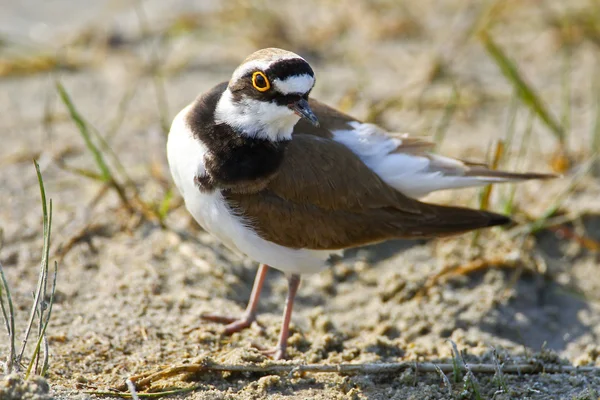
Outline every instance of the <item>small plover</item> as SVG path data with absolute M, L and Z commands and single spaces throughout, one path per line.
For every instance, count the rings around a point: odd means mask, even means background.
M 172 175 L 189 211 L 200 225 L 234 251 L 240 252 L 260 263 L 249 303 L 245 312 L 239 319 L 209 315 L 204 318 L 226 323 L 225 332 L 232 333 L 248 327 L 255 320 L 258 300 L 268 267 L 279 269 L 287 275 L 289 288 L 279 340 L 271 354 L 277 359 L 285 358 L 290 318 L 301 275 L 320 271 L 331 254 L 349 248 L 399 238 L 420 238 L 444 236 L 509 223 L 508 217 L 490 212 L 424 203 L 416 199 L 432 191 L 553 177 L 549 174 L 503 172 L 431 153 L 433 143 L 388 132 L 373 124 L 363 122 L 308 97 L 315 83 L 315 75 L 310 65 L 296 53 L 270 48 L 254 52 L 235 70 L 229 82 L 219 84 L 182 110 L 173 121 L 167 144 L 168 159 Z

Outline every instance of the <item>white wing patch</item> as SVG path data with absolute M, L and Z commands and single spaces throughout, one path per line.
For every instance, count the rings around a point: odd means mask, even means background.
M 387 132 L 376 125 L 355 121 L 349 123 L 354 129 L 333 131 L 334 139 L 350 148 L 370 168 L 385 182 L 407 196 L 415 198 L 423 197 L 431 192 L 439 190 L 483 185 L 492 181 L 503 180 L 496 178 L 486 178 L 470 176 L 464 176 L 466 169 L 461 161 L 428 153 L 417 154 L 402 151 L 402 139 L 390 136 Z

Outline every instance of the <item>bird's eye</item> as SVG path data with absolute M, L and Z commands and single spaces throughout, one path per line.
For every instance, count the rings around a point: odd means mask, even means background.
M 256 89 L 261 92 L 264 92 L 270 89 L 270 83 L 268 79 L 263 72 L 259 71 L 253 73 L 252 78 L 252 83 L 255 89 Z

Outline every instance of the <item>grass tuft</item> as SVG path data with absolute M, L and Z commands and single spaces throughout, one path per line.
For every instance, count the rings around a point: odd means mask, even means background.
M 0 306 L 2 310 L 2 313 L 9 338 L 9 354 L 5 368 L 5 374 L 7 375 L 12 372 L 16 358 L 15 333 L 14 312 L 14 308 L 10 291 L 3 269 L 1 262 L 0 264 L 0 276 L 2 285 L 0 285 Z M 5 305 L 3 297 L 3 292 L 6 293 L 7 301 L 7 306 Z
M 453 378 L 455 383 L 459 383 L 462 378 L 462 359 L 459 351 L 455 342 L 448 339 L 451 344 L 452 348 L 452 358 L 453 374 Z
M 503 366 L 500 362 L 498 354 L 496 348 L 492 347 L 494 365 L 496 369 L 496 372 L 494 376 L 494 379 L 502 392 L 504 393 L 508 393 L 508 388 L 504 374 L 502 370 Z
M 94 159 L 99 172 L 67 166 L 60 164 L 62 168 L 88 178 L 101 181 L 116 192 L 122 204 L 130 214 L 139 214 L 149 220 L 157 221 L 164 228 L 164 220 L 169 209 L 170 201 L 167 195 L 160 205 L 161 209 L 152 206 L 143 201 L 134 183 L 127 174 L 118 157 L 110 147 L 103 136 L 94 128 L 90 126 L 76 108 L 68 93 L 60 82 L 56 82 L 56 87 L 62 101 L 66 107 L 72 120 L 75 124 L 87 147 Z M 109 164 L 106 156 L 110 156 L 116 168 L 114 172 Z M 115 172 L 119 173 L 122 179 L 119 179 Z
M 435 365 L 435 368 L 438 373 L 442 379 L 442 381 L 444 385 L 447 389 L 447 393 L 449 397 L 452 397 L 452 385 L 448 377 L 447 376 L 441 369 L 438 365 Z
M 468 398 L 478 400 L 483 400 L 479 383 L 476 378 L 469 366 L 469 365 L 465 363 L 464 366 L 467 371 L 464 378 L 464 383 L 463 390 L 462 394 L 463 398 Z
M 486 31 L 480 31 L 479 37 L 486 49 L 507 79 L 518 92 L 519 96 L 525 105 L 527 105 L 544 123 L 556 137 L 563 148 L 566 144 L 566 134 L 564 128 L 550 112 L 538 94 L 528 82 L 523 78 L 516 65 L 506 54 Z
M 85 142 L 86 146 L 93 156 L 96 163 L 100 171 L 100 176 L 103 181 L 106 182 L 114 181 L 111 171 L 101 152 L 92 140 L 91 133 L 85 120 L 77 110 L 74 105 L 70 97 L 61 83 L 57 81 L 55 85 L 62 101 L 67 108 L 72 120 L 76 125 L 81 135 Z
M 48 341 L 46 335 L 47 328 L 51 318 L 51 312 L 54 302 L 58 265 L 54 262 L 54 273 L 50 301 L 46 303 L 49 267 L 49 254 L 52 220 L 52 200 L 47 200 L 42 176 L 38 164 L 34 161 L 39 185 L 42 203 L 43 227 L 43 235 L 44 241 L 37 286 L 34 296 L 34 301 L 31 308 L 29 320 L 24 333 L 20 350 L 17 355 L 16 348 L 16 334 L 14 324 L 14 309 L 9 287 L 1 265 L 0 266 L 0 275 L 2 282 L 0 289 L 0 304 L 8 333 L 10 342 L 9 357 L 6 364 L 6 373 L 20 370 L 23 357 L 27 347 L 28 340 L 36 320 L 35 315 L 39 316 L 37 320 L 38 330 L 36 342 L 31 359 L 26 370 L 25 379 L 32 373 L 43 376 L 47 373 L 49 365 Z M 8 313 L 1 293 L 6 293 L 8 308 Z
M 591 149 L 592 153 L 600 153 L 600 74 L 594 74 L 592 88 L 592 98 L 595 103 L 595 119 L 592 125 L 591 134 Z
M 595 153 L 587 162 L 580 166 L 578 173 L 572 178 L 568 186 L 556 197 L 554 201 L 546 210 L 542 215 L 524 228 L 531 234 L 533 234 L 549 226 L 548 221 L 553 216 L 559 211 L 563 204 L 575 190 L 577 185 L 592 169 L 598 157 Z

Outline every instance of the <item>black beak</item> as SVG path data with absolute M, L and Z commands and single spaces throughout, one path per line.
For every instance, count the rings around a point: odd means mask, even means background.
M 318 127 L 319 125 L 318 119 L 311 109 L 306 99 L 301 99 L 294 103 L 287 105 L 292 110 L 299 116 L 306 119 L 314 125 Z

